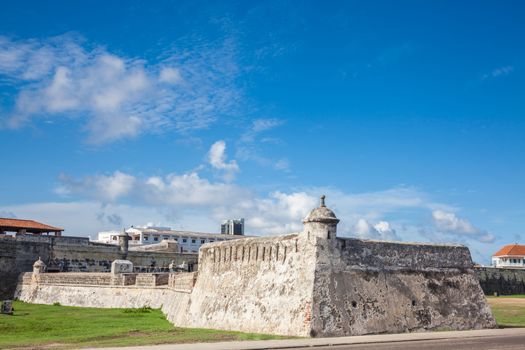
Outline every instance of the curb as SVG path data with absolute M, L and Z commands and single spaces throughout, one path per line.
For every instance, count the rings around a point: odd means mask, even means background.
M 392 343 L 450 339 L 467 338 L 494 337 L 503 337 L 517 335 L 525 335 L 525 328 L 506 328 L 502 329 L 496 329 L 457 331 L 430 332 L 372 335 L 354 336 L 331 338 L 314 338 L 294 339 L 255 341 L 241 341 L 210 343 L 205 343 L 167 344 L 143 346 L 120 347 L 104 348 L 110 350 L 186 350 L 190 349 L 195 350 L 256 350 L 310 348 L 366 344 Z M 83 350 L 99 350 L 103 348 L 97 348 L 89 349 L 83 348 Z

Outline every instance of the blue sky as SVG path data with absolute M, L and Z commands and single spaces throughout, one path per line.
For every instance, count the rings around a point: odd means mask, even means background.
M 16 2 L 0 4 L 0 156 L 4 167 L 0 175 L 0 216 L 30 218 L 65 227 L 67 235 L 95 235 L 99 230 L 151 223 L 202 231 L 217 231 L 221 218 L 245 216 L 250 234 L 275 234 L 301 230 L 301 220 L 322 193 L 341 220 L 340 235 L 409 241 L 458 242 L 470 246 L 474 259 L 488 264 L 490 254 L 503 244 L 524 241 L 525 120 L 524 115 L 525 7 L 520 1 L 467 1 L 273 2 L 135 2 Z

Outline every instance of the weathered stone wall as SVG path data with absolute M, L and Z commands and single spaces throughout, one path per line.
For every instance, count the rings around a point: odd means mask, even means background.
M 22 271 L 32 271 L 32 266 L 39 256 L 48 261 L 52 247 L 48 240 L 36 239 L 21 240 L 10 236 L 0 237 L 0 300 L 12 298 L 15 290 L 18 277 Z
M 502 295 L 525 294 L 525 270 L 500 268 L 484 267 L 476 267 L 475 271 L 479 280 L 481 287 L 486 295 L 494 295 L 494 293 L 498 293 L 498 295 Z
M 186 292 L 191 293 L 193 289 L 197 279 L 197 272 L 192 272 L 190 273 L 173 273 L 169 275 L 168 286 L 173 289 L 177 291 Z
M 311 306 L 315 260 L 314 248 L 302 235 L 287 235 L 278 237 L 253 238 L 202 245 L 199 257 L 199 274 L 191 298 L 191 304 L 188 311 L 187 320 L 179 320 L 168 313 L 168 318 L 180 326 L 200 327 L 220 329 L 233 329 L 241 331 L 307 336 L 310 330 Z
M 119 246 L 90 242 L 88 238 L 63 236 L 59 237 L 51 236 L 23 235 L 22 236 L 6 236 L 0 237 L 0 299 L 12 298 L 15 290 L 18 277 L 22 272 L 32 271 L 32 264 L 40 257 L 46 264 L 49 270 L 76 272 L 110 272 L 112 261 L 120 258 Z M 173 259 L 178 266 L 184 261 L 191 266 L 197 264 L 197 254 L 179 253 L 168 247 L 167 251 L 128 251 L 128 258 L 136 266 L 148 266 L 167 267 Z
M 40 304 L 50 304 L 57 303 L 68 306 L 98 307 L 103 308 L 139 308 L 145 306 L 155 308 L 161 308 L 165 304 L 177 303 L 179 299 L 185 301 L 185 307 L 187 306 L 189 294 L 176 292 L 166 287 L 109 286 L 95 285 L 89 286 L 85 285 L 63 284 L 34 284 L 26 283 L 19 286 L 17 293 L 17 297 L 21 300 L 28 302 Z
M 399 332 L 447 329 L 455 330 L 489 328 L 496 326 L 493 318 L 472 268 L 472 261 L 467 247 L 455 245 L 443 245 L 411 244 L 353 239 L 338 239 L 334 241 L 324 240 L 317 240 L 318 258 L 314 283 L 312 336 L 329 336 L 357 335 L 371 333 Z
M 198 277 L 191 273 L 174 273 L 161 277 L 161 286 L 157 282 L 155 274 L 135 274 L 135 284 L 104 285 L 93 282 L 93 286 L 76 284 L 76 273 L 72 279 L 73 283 L 38 283 L 38 278 L 34 279 L 22 276 L 17 295 L 21 300 L 39 303 L 102 307 L 160 307 L 174 325 L 184 327 L 197 327 L 300 336 L 334 336 L 446 329 L 457 330 L 495 327 L 495 323 L 472 268 L 470 253 L 466 247 L 455 245 L 410 244 L 352 239 L 325 239 L 310 232 L 275 237 L 255 238 L 206 244 L 201 247 Z
M 136 281 L 135 285 L 140 286 L 155 286 L 168 285 L 169 274 L 167 273 L 141 273 L 136 275 Z
M 112 285 L 112 278 L 111 274 L 107 273 L 41 273 L 43 274 L 38 274 L 32 277 L 36 283 L 43 284 L 47 284 L 58 285 L 63 284 L 86 285 Z M 22 279 L 23 277 L 27 281 L 28 275 L 32 275 L 32 273 L 24 273 Z

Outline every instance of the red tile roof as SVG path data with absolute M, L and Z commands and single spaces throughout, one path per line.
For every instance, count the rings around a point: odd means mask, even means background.
M 492 255 L 496 257 L 501 256 L 525 256 L 525 245 L 513 244 L 509 245 L 507 245 L 502 248 Z
M 0 228 L 7 231 L 12 230 L 25 229 L 29 232 L 35 231 L 36 232 L 54 232 L 63 231 L 63 228 L 55 227 L 41 223 L 31 220 L 26 220 L 7 218 L 0 218 Z

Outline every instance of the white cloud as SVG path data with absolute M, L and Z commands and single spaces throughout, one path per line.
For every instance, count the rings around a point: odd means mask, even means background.
M 159 77 L 159 81 L 168 83 L 173 84 L 177 84 L 182 82 L 183 80 L 180 72 L 177 68 L 166 67 L 161 69 Z
M 510 65 L 506 65 L 508 66 L 504 66 L 493 69 L 490 73 L 486 73 L 482 75 L 482 80 L 485 80 L 491 78 L 496 78 L 509 75 L 510 74 L 514 71 L 514 67 Z
M 238 171 L 239 167 L 234 159 L 228 163 L 226 161 L 226 144 L 223 140 L 219 140 L 212 145 L 208 154 L 208 159 L 212 167 L 216 169 L 223 170 L 229 170 Z
M 207 127 L 216 121 L 223 114 L 234 115 L 240 105 L 241 92 L 236 83 L 239 70 L 236 64 L 235 44 L 231 40 L 199 47 L 197 51 L 170 49 L 157 64 L 142 60 L 115 55 L 100 47 L 89 48 L 80 38 L 70 35 L 40 40 L 13 40 L 0 36 L 0 78 L 9 82 L 17 92 L 13 109 L 3 116 L 7 126 L 14 128 L 22 127 L 35 118 L 84 118 L 89 141 L 97 144 L 134 136 L 146 132 L 172 130 L 185 131 Z
M 160 206 L 168 205 L 197 207 L 202 206 L 217 206 L 229 201 L 238 201 L 251 196 L 249 191 L 235 185 L 219 182 L 211 182 L 201 177 L 195 172 L 180 175 L 176 174 L 169 174 L 164 177 L 155 176 L 144 178 L 139 178 L 116 170 L 113 174 L 89 176 L 78 180 L 65 175 L 60 176 L 61 185 L 55 190 L 58 194 L 69 196 L 74 195 L 98 200 L 104 203 L 115 203 L 119 201 L 134 200 L 144 203 Z
M 262 118 L 260 119 L 256 119 L 252 121 L 252 125 L 250 127 L 241 137 L 241 141 L 245 143 L 249 143 L 254 142 L 257 136 L 261 133 L 275 128 L 283 124 L 285 122 L 279 119 L 271 118 L 266 119 Z
M 233 205 L 216 208 L 215 213 L 216 217 L 245 217 L 247 225 L 253 233 L 257 233 L 273 235 L 292 232 L 297 232 L 302 230 L 302 219 L 317 205 L 317 198 L 304 192 L 298 192 L 286 193 L 277 191 L 271 193 L 266 196 L 259 196 L 250 198 L 239 203 L 233 203 Z
M 57 193 L 65 195 L 74 194 L 80 194 L 89 197 L 98 199 L 104 202 L 114 202 L 122 197 L 127 196 L 134 187 L 136 183 L 136 179 L 132 176 L 116 170 L 112 175 L 103 175 L 89 176 L 81 180 L 76 180 L 64 174 L 60 175 L 59 178 L 62 184 L 56 190 Z
M 65 175 L 60 175 L 61 184 L 56 192 L 70 197 L 87 198 L 97 201 L 104 206 L 130 204 L 137 206 L 147 205 L 158 210 L 168 219 L 182 221 L 189 215 L 200 215 L 211 222 L 219 222 L 224 219 L 242 217 L 246 219 L 248 234 L 278 234 L 301 231 L 302 220 L 318 203 L 318 195 L 327 194 L 327 203 L 341 220 L 338 231 L 341 236 L 353 236 L 376 239 L 445 242 L 463 242 L 467 240 L 484 243 L 493 242 L 495 238 L 487 232 L 472 225 L 468 220 L 457 217 L 454 213 L 456 208 L 440 203 L 433 202 L 428 194 L 410 187 L 400 187 L 381 191 L 362 193 L 348 193 L 332 188 L 310 187 L 286 192 L 278 191 L 263 194 L 227 181 L 210 181 L 195 171 L 182 174 L 173 173 L 163 176 L 139 177 L 116 170 L 113 174 L 88 176 L 81 179 L 75 179 Z M 226 161 L 224 141 L 218 141 L 211 148 L 208 154 L 210 162 L 215 168 L 230 170 L 235 163 Z M 126 221 L 117 213 L 103 211 L 99 218 L 111 224 Z M 427 218 L 430 211 L 433 222 L 414 222 L 414 218 Z M 153 220 L 143 215 L 135 218 L 142 223 Z
M 442 232 L 457 236 L 476 240 L 480 242 L 489 243 L 493 242 L 496 239 L 493 235 L 472 225 L 468 220 L 457 217 L 456 213 L 441 211 L 443 210 L 433 210 L 432 215 L 436 228 Z
M 205 216 L 219 221 L 227 218 L 242 217 L 246 219 L 249 232 L 260 234 L 276 234 L 302 230 L 302 220 L 313 207 L 317 206 L 319 194 L 324 193 L 328 195 L 328 204 L 342 220 L 340 227 L 340 235 L 388 239 L 394 239 L 399 236 L 390 221 L 384 219 L 389 216 L 399 215 L 405 210 L 427 211 L 439 205 L 428 200 L 424 193 L 408 188 L 397 188 L 384 191 L 356 194 L 351 194 L 327 188 L 312 188 L 287 192 L 277 191 L 261 195 L 247 188 L 229 182 L 211 181 L 202 177 L 196 172 L 181 174 L 170 174 L 163 176 L 138 177 L 115 170 L 114 174 L 88 176 L 81 179 L 75 179 L 62 174 L 57 192 L 71 197 L 90 198 L 107 204 L 134 203 L 167 209 L 166 213 L 171 216 L 175 210 L 179 219 L 189 212 L 199 212 Z M 226 161 L 220 157 L 224 149 L 218 146 L 216 165 Z M 142 222 L 151 221 L 143 217 Z
M 239 171 L 238 163 L 234 160 L 227 162 L 226 159 L 226 144 L 223 140 L 219 140 L 214 143 L 211 147 L 208 153 L 208 160 L 211 166 L 215 169 L 220 170 L 225 172 L 225 178 L 229 180 L 233 179 L 235 173 Z
M 374 225 L 370 223 L 364 219 L 359 219 L 353 228 L 353 232 L 357 237 L 362 238 L 374 239 L 385 240 L 400 240 L 396 234 L 396 230 L 392 228 L 389 222 L 385 221 L 380 221 Z

